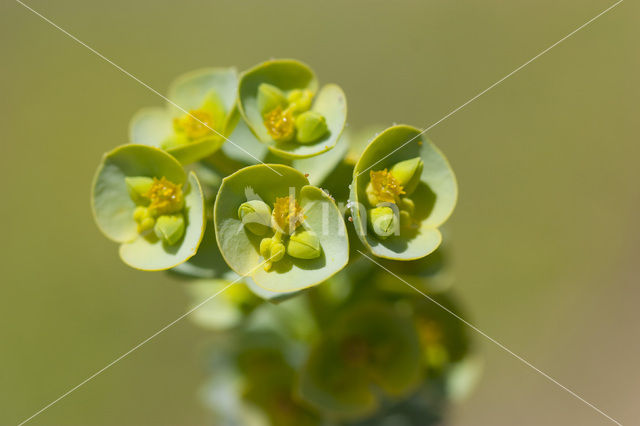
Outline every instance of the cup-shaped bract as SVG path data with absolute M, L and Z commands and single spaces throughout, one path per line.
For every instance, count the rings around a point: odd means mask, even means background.
M 333 417 L 348 419 L 358 419 L 374 413 L 379 406 L 381 397 L 392 400 L 403 397 L 418 387 L 422 380 L 422 368 L 419 340 L 416 330 L 408 319 L 384 305 L 372 304 L 364 304 L 345 312 L 327 331 L 318 344 L 313 347 L 301 372 L 299 391 L 304 400 Z
M 453 171 L 446 158 L 434 144 L 422 135 L 421 130 L 407 125 L 397 125 L 389 128 L 378 135 L 371 141 L 358 160 L 354 169 L 351 187 L 350 203 L 355 229 L 360 239 L 370 252 L 379 257 L 396 260 L 412 260 L 424 257 L 436 250 L 442 241 L 442 236 L 438 228 L 446 221 L 454 209 L 457 199 L 457 183 Z M 389 236 L 379 236 L 369 223 L 368 211 L 381 205 L 392 205 L 397 212 L 400 222 L 399 231 Z M 419 174 L 419 182 L 410 176 L 411 172 Z M 394 166 L 402 172 L 393 177 Z M 401 183 L 407 184 L 410 190 L 405 190 Z
M 110 239 L 121 244 L 119 252 L 123 262 L 137 269 L 153 271 L 170 269 L 186 261 L 196 253 L 204 232 L 204 202 L 202 190 L 195 174 L 191 172 L 188 176 L 179 162 L 173 157 L 160 149 L 144 145 L 129 144 L 118 147 L 104 156 L 94 178 L 92 192 L 92 206 L 95 219 L 101 231 Z M 145 198 L 135 193 L 134 188 L 142 187 L 139 183 L 147 180 L 161 186 L 156 189 L 167 191 L 173 189 L 179 192 L 179 204 L 166 215 L 167 206 L 145 204 Z M 162 223 L 166 217 L 174 218 L 178 217 L 183 225 L 176 231 L 170 226 L 158 229 L 158 222 Z M 141 227 L 140 209 L 146 211 L 151 221 L 151 226 Z M 173 231 L 177 232 L 167 238 L 162 232 Z M 170 186 L 163 187 L 162 182 Z
M 273 292 L 293 292 L 321 283 L 342 269 L 348 261 L 349 245 L 344 221 L 335 203 L 324 191 L 311 185 L 302 173 L 288 166 L 274 165 L 257 165 L 246 167 L 225 178 L 217 195 L 214 207 L 214 220 L 216 237 L 221 254 L 231 269 L 242 276 L 250 276 L 258 286 Z M 273 210 L 272 227 L 266 235 L 258 235 L 251 231 L 238 215 L 239 207 L 248 201 L 261 200 Z M 310 243 L 317 251 L 303 250 L 298 246 L 287 253 L 286 248 L 293 235 L 296 244 Z M 295 207 L 295 214 L 283 215 L 281 210 L 290 204 Z M 279 222 L 283 217 L 292 222 Z M 302 230 L 310 231 L 303 235 Z M 312 241 L 314 234 L 317 239 Z
M 238 89 L 238 104 L 240 112 L 249 127 L 259 140 L 267 144 L 269 149 L 278 156 L 288 158 L 305 158 L 319 155 L 333 148 L 339 140 L 346 121 L 346 98 L 341 88 L 334 84 L 327 84 L 318 91 L 318 83 L 314 73 L 306 64 L 290 59 L 279 59 L 264 62 L 241 74 Z
M 168 101 L 166 107 L 151 107 L 140 110 L 131 120 L 129 132 L 131 142 L 153 146 L 164 149 L 184 164 L 195 162 L 210 155 L 219 149 L 234 129 L 239 117 L 236 106 L 237 84 L 238 80 L 235 68 L 208 68 L 187 73 L 177 78 L 170 86 L 167 97 Z

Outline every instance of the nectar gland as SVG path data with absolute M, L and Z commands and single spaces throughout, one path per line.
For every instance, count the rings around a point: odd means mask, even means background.
M 176 132 L 184 133 L 189 139 L 194 140 L 207 136 L 213 132 L 214 123 L 211 114 L 203 110 L 192 110 L 187 114 L 180 118 L 174 118 L 173 125 Z
M 386 169 L 379 171 L 370 171 L 370 184 L 367 192 L 370 192 L 377 201 L 374 205 L 381 202 L 397 203 L 400 197 L 400 195 L 405 194 L 403 187 L 397 179 Z
M 155 215 L 160 215 L 174 213 L 181 211 L 184 206 L 184 199 L 182 187 L 171 182 L 164 177 L 158 179 L 154 177 L 152 186 L 143 196 L 151 201 L 148 208 Z
M 278 106 L 264 115 L 264 124 L 269 135 L 277 142 L 285 142 L 290 140 L 293 138 L 295 130 L 295 120 L 292 114 L 289 110 L 283 110 L 281 106 Z
M 305 218 L 301 207 L 295 199 L 288 196 L 284 197 L 277 197 L 274 206 L 272 216 L 272 221 L 274 226 L 277 230 L 287 234 L 293 233 L 298 226 L 301 225 Z

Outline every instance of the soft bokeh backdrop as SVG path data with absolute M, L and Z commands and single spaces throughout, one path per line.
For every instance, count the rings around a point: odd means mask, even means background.
M 446 152 L 457 173 L 461 189 L 459 205 L 446 230 L 459 293 L 474 324 L 624 424 L 640 418 L 637 396 L 640 391 L 638 302 L 639 206 L 640 57 L 638 49 L 640 6 L 629 0 L 430 131 L 429 136 Z M 0 114 L 1 249 L 0 424 L 17 424 L 184 312 L 187 304 L 180 283 L 161 273 L 144 273 L 127 268 L 117 257 L 117 246 L 99 235 L 89 209 L 90 180 L 102 153 L 126 141 L 128 119 L 142 106 L 162 104 L 161 99 L 14 1 L 0 4 L 2 63 Z M 30 0 L 28 4 L 162 93 L 176 75 L 197 67 L 217 65 L 245 68 L 270 57 L 296 57 L 313 65 L 322 82 L 339 82 L 348 96 L 350 125 L 405 123 L 428 126 L 613 3 L 605 0 L 563 1 L 542 0 L 314 1 L 123 1 L 99 2 Z M 194 394 L 204 379 L 199 347 L 207 334 L 184 320 L 34 419 L 33 425 L 192 425 L 205 423 L 207 416 Z M 608 420 L 492 344 L 476 336 L 486 360 L 484 378 L 471 398 L 451 412 L 451 425 L 609 424 Z

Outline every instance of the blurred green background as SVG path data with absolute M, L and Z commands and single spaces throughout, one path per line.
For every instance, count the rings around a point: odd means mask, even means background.
M 638 224 L 640 56 L 638 50 L 640 8 L 636 2 L 627 1 L 429 132 L 450 159 L 460 181 L 460 203 L 446 230 L 458 292 L 474 324 L 624 424 L 640 417 L 637 395 L 640 391 L 637 257 L 640 252 L 640 228 Z M 18 4 L 8 0 L 0 5 L 0 44 L 2 48 L 0 177 L 2 195 L 0 200 L 2 286 L 0 300 L 0 424 L 17 424 L 186 311 L 186 298 L 178 282 L 161 273 L 144 273 L 127 268 L 117 257 L 117 247 L 101 236 L 92 219 L 89 204 L 90 181 L 102 153 L 126 141 L 128 120 L 140 107 L 163 104 L 161 99 Z M 350 125 L 406 123 L 424 127 L 437 120 L 613 3 L 600 0 L 569 1 L 441 0 L 415 1 L 171 1 L 51 2 L 32 0 L 28 4 L 162 93 L 174 76 L 197 67 L 237 65 L 241 70 L 270 57 L 298 57 L 314 67 L 321 81 L 340 83 L 348 96 Z M 195 395 L 204 378 L 200 347 L 207 334 L 184 320 L 33 420 L 33 425 L 198 425 L 208 417 Z M 451 410 L 451 425 L 608 424 L 608 420 L 478 335 L 477 340 L 486 361 L 484 375 L 472 398 Z

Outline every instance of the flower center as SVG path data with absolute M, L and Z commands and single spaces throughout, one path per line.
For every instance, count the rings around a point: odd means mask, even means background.
M 182 189 L 180 186 L 169 181 L 163 176 L 160 180 L 154 177 L 152 187 L 143 195 L 151 201 L 148 207 L 155 215 L 159 215 L 180 212 L 184 206 L 184 199 Z
M 283 110 L 281 106 L 278 106 L 271 111 L 265 114 L 264 119 L 264 123 L 268 133 L 275 141 L 282 142 L 290 140 L 293 137 L 295 128 L 295 121 L 292 114 L 289 110 Z
M 286 197 L 277 197 L 274 206 L 272 216 L 276 226 L 280 229 L 277 229 L 287 234 L 291 234 L 305 219 L 303 214 L 302 209 L 295 199 L 288 196 Z
M 214 125 L 213 118 L 210 113 L 201 109 L 188 111 L 190 112 L 181 118 L 175 118 L 173 123 L 174 125 L 174 130 L 178 132 L 185 133 L 188 138 L 193 140 L 201 138 L 206 136 L 213 132 L 213 127 Z
M 405 194 L 403 187 L 397 179 L 385 169 L 380 171 L 370 171 L 370 180 L 372 189 L 379 200 L 383 202 L 387 202 L 396 203 L 400 196 L 400 195 Z

